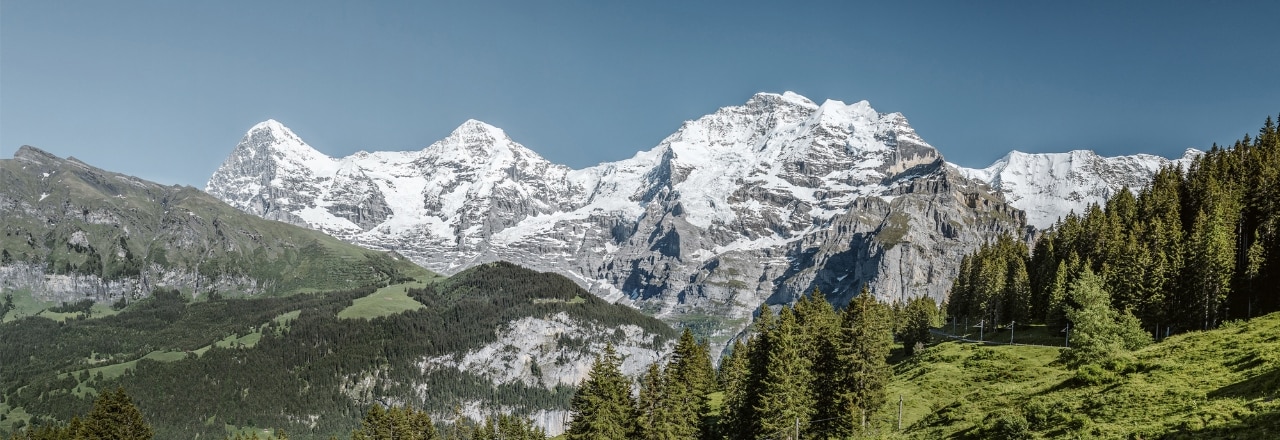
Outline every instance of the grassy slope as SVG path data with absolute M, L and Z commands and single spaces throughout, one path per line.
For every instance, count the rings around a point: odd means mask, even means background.
M 392 285 L 382 288 L 367 296 L 354 300 L 352 305 L 341 311 L 337 316 L 343 319 L 365 319 L 396 314 L 425 307 L 424 305 L 408 296 L 408 289 L 425 287 L 428 282 L 433 282 L 440 277 L 433 274 L 418 277 L 415 281 Z
M 990 415 L 1011 411 L 1028 418 L 1037 435 L 1049 438 L 1276 438 L 1280 431 L 1280 313 L 1241 323 L 1231 323 L 1218 330 L 1179 335 L 1135 353 L 1136 362 L 1102 383 L 1086 384 L 1056 361 L 1059 348 L 1024 346 L 979 346 L 971 343 L 943 342 L 895 366 L 895 378 L 889 389 L 890 403 L 877 420 L 884 431 L 892 430 L 899 394 L 903 397 L 905 434 L 920 438 L 986 437 L 982 430 Z

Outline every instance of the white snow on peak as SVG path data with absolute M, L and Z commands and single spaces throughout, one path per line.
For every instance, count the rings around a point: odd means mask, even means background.
M 1091 203 L 1104 204 L 1107 199 L 1123 188 L 1136 192 L 1147 185 L 1156 171 L 1167 165 L 1185 167 L 1203 152 L 1189 148 L 1180 159 L 1172 159 L 1146 154 L 1110 157 L 1103 157 L 1090 150 L 1074 150 L 1063 153 L 1029 153 L 1013 150 L 986 168 L 978 169 L 954 167 L 967 177 L 983 181 L 1004 195 L 1010 204 L 1026 212 L 1028 223 L 1040 229 L 1047 229 L 1070 212 L 1083 213 Z
M 597 233 L 572 228 L 589 218 L 620 218 L 618 225 L 637 221 L 648 213 L 681 207 L 670 216 L 699 228 L 793 217 L 798 224 L 829 219 L 863 196 L 888 197 L 883 181 L 913 166 L 940 160 L 936 151 L 917 136 L 900 114 L 878 114 L 867 101 L 847 103 L 828 99 L 820 105 L 794 92 L 756 94 L 742 105 L 726 107 L 686 123 L 658 145 L 631 158 L 577 170 L 552 163 L 513 140 L 502 129 L 471 118 L 445 137 L 418 151 L 357 153 L 337 160 L 317 152 L 279 122 L 269 120 L 255 126 L 210 181 L 208 191 L 242 209 L 279 220 L 302 223 L 363 244 L 403 250 L 401 243 L 459 249 L 459 265 L 479 247 L 497 248 L 553 235 L 563 240 Z M 797 201 L 804 206 L 763 206 L 756 197 Z

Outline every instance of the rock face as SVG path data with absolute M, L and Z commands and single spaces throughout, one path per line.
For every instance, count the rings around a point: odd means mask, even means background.
M 1181 158 L 1171 159 L 1145 154 L 1126 156 L 1104 157 L 1087 150 L 1076 150 L 1065 153 L 1045 153 L 1033 154 L 1014 151 L 984 169 L 956 168 L 963 175 L 986 182 L 995 190 L 1003 194 L 1010 204 L 1027 213 L 1027 223 L 1039 229 L 1047 229 L 1070 212 L 1083 213 L 1090 204 L 1102 204 L 1115 193 L 1126 187 L 1134 191 L 1146 186 L 1161 167 L 1169 165 L 1181 167 L 1185 170 L 1192 160 L 1203 153 L 1199 150 L 1187 149 Z
M 849 300 L 865 283 L 876 296 L 890 301 L 922 296 L 944 299 L 961 256 L 997 234 L 1022 233 L 1024 214 L 944 162 L 939 152 L 918 136 L 901 114 L 879 114 L 866 101 L 850 104 L 830 100 L 820 105 L 798 95 L 760 93 L 741 106 L 728 107 L 685 124 L 656 147 L 628 159 L 577 170 L 550 163 L 488 124 L 469 120 L 447 137 L 419 151 L 360 153 L 339 160 L 323 156 L 275 120 L 253 127 L 209 182 L 206 191 L 249 213 L 319 229 L 356 244 L 396 251 L 433 270 L 450 273 L 481 262 L 505 260 L 567 276 L 601 297 L 629 303 L 674 323 L 702 326 L 725 338 L 739 332 L 759 305 L 785 303 L 818 287 L 837 305 Z

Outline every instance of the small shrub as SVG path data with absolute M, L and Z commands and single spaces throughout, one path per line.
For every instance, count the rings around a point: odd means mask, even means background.
M 1055 401 L 1051 401 L 1041 398 L 1034 398 L 1025 405 L 1025 416 L 1032 430 L 1044 430 L 1053 425 L 1055 421 L 1060 420 L 1063 411 L 1060 405 Z
M 1003 410 L 991 414 L 984 421 L 985 428 L 982 435 L 987 438 L 1014 439 L 1012 440 L 1031 439 L 1032 437 L 1031 427 L 1026 417 L 1016 410 Z
M 1076 371 L 1075 380 L 1079 383 L 1086 385 L 1101 385 L 1115 382 L 1118 378 L 1117 374 L 1097 364 L 1090 363 L 1082 366 Z

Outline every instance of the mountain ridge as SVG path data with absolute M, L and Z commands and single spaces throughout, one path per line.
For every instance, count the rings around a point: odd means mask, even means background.
M 675 322 L 712 318 L 722 338 L 735 333 L 762 303 L 784 303 L 817 287 L 832 294 L 832 302 L 846 301 L 865 283 L 882 299 L 897 300 L 923 295 L 942 299 L 961 255 L 997 234 L 1022 232 L 1021 213 L 947 166 L 937 150 L 920 138 L 901 114 L 876 112 L 866 101 L 849 104 L 829 99 L 820 105 L 795 93 L 759 93 L 742 105 L 726 107 L 686 123 L 656 146 L 626 159 L 576 170 L 550 162 L 495 129 L 470 138 L 465 132 L 489 125 L 469 121 L 443 139 L 419 151 L 358 153 L 339 160 L 346 175 L 318 166 L 284 179 L 269 172 L 279 165 L 247 153 L 265 140 L 249 132 L 210 180 L 206 191 L 249 213 L 319 229 L 353 243 L 398 252 L 427 267 L 446 274 L 486 261 L 506 260 L 566 275 L 602 298 L 631 304 Z M 476 150 L 499 152 L 500 159 L 479 164 L 443 154 Z
M 1069 213 L 1083 214 L 1090 204 L 1103 204 L 1112 195 L 1126 187 L 1135 192 L 1147 185 L 1157 170 L 1164 166 L 1176 166 L 1186 170 L 1192 160 L 1204 153 L 1188 147 L 1181 158 L 1171 159 L 1149 154 L 1139 154 L 1116 156 L 1102 156 L 1091 150 L 1073 150 L 1063 153 L 1026 153 L 1014 150 L 987 167 L 978 169 L 955 166 L 957 170 L 968 177 L 986 182 L 995 190 L 1001 192 L 1013 206 L 1027 212 L 1028 223 L 1039 229 L 1048 229 Z

